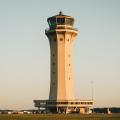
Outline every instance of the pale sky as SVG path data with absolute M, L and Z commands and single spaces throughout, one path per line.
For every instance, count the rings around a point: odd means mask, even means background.
M 0 109 L 29 109 L 34 108 L 33 99 L 48 99 L 49 92 L 50 76 L 50 51 L 48 39 L 45 35 L 45 29 L 48 28 L 47 19 L 49 17 L 58 14 L 61 9 L 66 15 L 74 16 L 75 20 L 75 27 L 79 29 L 79 33 L 74 43 L 73 56 L 74 78 L 75 91 L 76 99 L 92 99 L 92 86 L 91 81 L 93 81 L 94 95 L 94 107 L 115 107 L 120 106 L 120 0 L 0 0 Z

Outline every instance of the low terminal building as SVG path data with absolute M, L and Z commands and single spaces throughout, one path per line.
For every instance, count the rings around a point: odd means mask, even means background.
M 69 101 L 65 100 L 58 101 L 50 100 L 34 100 L 35 107 L 38 107 L 39 112 L 42 113 L 51 113 L 49 112 L 54 113 L 66 113 L 64 114 L 69 113 L 76 113 L 87 114 L 91 113 L 90 109 L 92 108 L 93 102 L 94 101 L 88 100 L 89 101 L 84 100 L 80 101 L 81 100 L 75 100 L 77 101 L 73 100 Z

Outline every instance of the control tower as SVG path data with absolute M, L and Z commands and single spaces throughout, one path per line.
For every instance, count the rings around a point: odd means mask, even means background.
M 48 18 L 49 29 L 45 31 L 46 34 L 49 40 L 50 45 L 51 67 L 51 76 L 50 89 L 49 100 L 74 100 L 73 82 L 72 69 L 72 48 L 74 39 L 76 36 L 78 32 L 74 27 L 73 29 L 74 19 L 75 18 L 68 16 L 62 14 L 64 13 L 60 12 L 59 15 L 58 15 Z
M 74 95 L 73 82 L 72 62 L 72 49 L 74 40 L 78 33 L 78 31 L 77 29 L 73 27 L 74 23 L 74 18 L 70 16 L 65 15 L 61 12 L 59 12 L 59 14 L 55 16 L 48 18 L 47 20 L 49 27 L 49 28 L 45 30 L 45 34 L 46 34 L 49 40 L 50 48 L 50 86 L 49 99 L 47 100 L 34 100 L 35 106 L 39 108 L 39 109 L 43 107 L 44 108 L 48 111 L 58 113 L 69 113 L 77 111 L 77 112 L 84 113 L 92 106 L 93 102 L 94 101 L 89 100 L 85 101 L 76 100 Z

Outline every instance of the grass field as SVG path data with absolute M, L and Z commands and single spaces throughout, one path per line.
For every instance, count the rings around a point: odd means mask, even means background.
M 120 114 L 116 114 L 106 115 L 102 114 L 88 115 L 72 114 L 66 114 L 68 115 L 62 114 L 44 114 L 40 115 L 42 114 L 34 115 L 19 115 L 15 114 L 17 115 L 0 115 L 0 120 L 120 120 Z

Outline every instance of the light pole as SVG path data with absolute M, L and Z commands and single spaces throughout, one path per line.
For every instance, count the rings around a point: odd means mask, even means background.
M 92 96 L 91 94 L 92 100 L 93 102 L 94 100 L 94 81 L 91 81 L 91 92 Z M 93 114 L 94 112 L 94 103 L 93 105 Z

